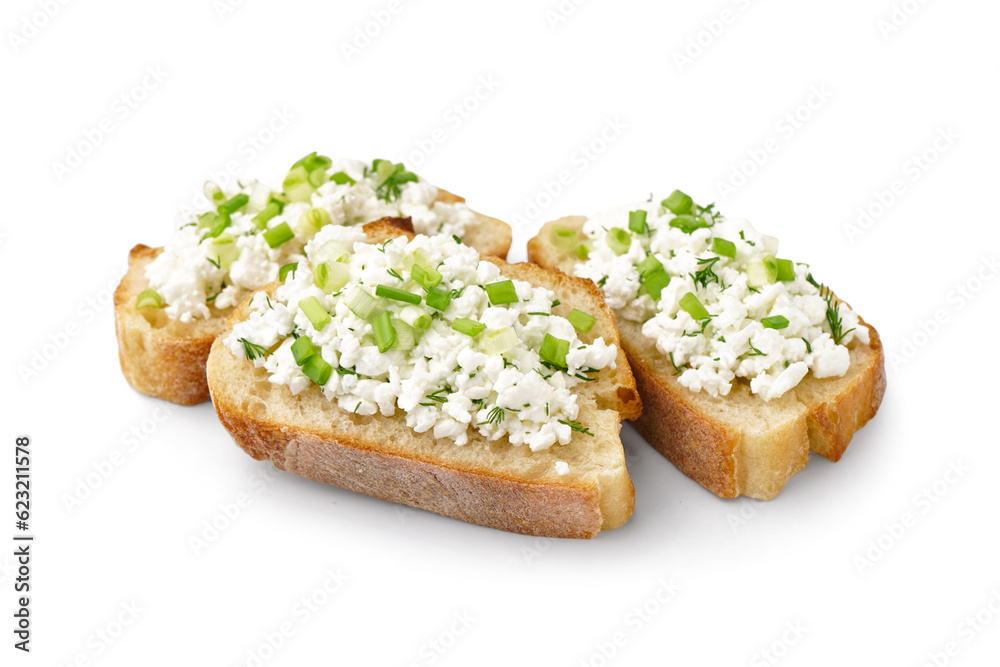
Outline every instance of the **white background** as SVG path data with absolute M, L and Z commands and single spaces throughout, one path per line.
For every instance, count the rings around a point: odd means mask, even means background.
M 993 665 L 1000 650 L 1000 543 L 997 523 L 997 218 L 995 210 L 1000 6 L 986 1 L 931 2 L 849 1 L 586 2 L 555 21 L 556 3 L 403 2 L 386 22 L 388 0 L 357 2 L 48 2 L 10 0 L 3 8 L 0 259 L 4 283 L 2 540 L 13 534 L 13 436 L 30 434 L 34 453 L 33 653 L 12 649 L 12 547 L 1 548 L 3 664 L 203 665 L 408 664 L 695 665 Z M 542 221 L 681 189 L 782 239 L 782 254 L 806 262 L 879 329 L 888 353 L 888 390 L 880 412 L 836 464 L 814 457 L 774 501 L 720 500 L 680 474 L 630 429 L 622 430 L 636 491 L 636 513 L 627 525 L 588 541 L 542 540 L 481 528 L 311 482 L 253 461 L 233 445 L 208 404 L 183 409 L 134 393 L 119 373 L 109 298 L 132 244 L 162 245 L 171 233 L 172 217 L 213 173 L 278 179 L 293 161 L 313 149 L 334 156 L 401 159 L 436 184 L 466 196 L 474 208 L 515 223 L 514 259 Z M 206 533 L 206 521 L 224 525 L 238 500 L 245 505 L 219 534 Z M 334 593 L 322 591 L 330 571 L 345 579 Z M 307 614 L 301 598 L 320 600 Z M 859 208 L 873 213 L 858 226 Z

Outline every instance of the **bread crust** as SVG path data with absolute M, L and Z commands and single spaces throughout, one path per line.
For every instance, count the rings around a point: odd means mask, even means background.
M 418 434 L 403 426 L 400 437 L 379 437 L 379 429 L 396 418 L 349 416 L 312 386 L 296 398 L 286 386 L 268 386 L 265 371 L 236 356 L 224 345 L 225 331 L 214 344 L 208 362 L 208 377 L 217 416 L 239 446 L 256 460 L 269 459 L 279 468 L 315 480 L 485 526 L 522 534 L 552 537 L 590 538 L 602 531 L 619 526 L 631 516 L 634 506 L 634 490 L 626 469 L 619 436 L 622 410 L 636 416 L 641 409 L 633 378 L 621 351 L 619 368 L 594 383 L 581 386 L 580 398 L 598 435 L 593 445 L 587 435 L 575 433 L 570 445 L 532 454 L 504 443 L 490 443 L 473 431 L 468 444 L 460 448 L 427 432 Z M 612 317 L 594 284 L 527 264 L 510 265 L 489 257 L 507 275 L 552 288 L 562 300 L 578 303 L 582 297 L 594 299 L 587 306 L 599 315 L 595 328 L 608 342 L 619 344 Z M 601 442 L 601 464 L 584 473 L 561 476 L 552 471 L 552 462 L 572 451 L 581 456 Z M 486 465 L 477 457 L 477 448 L 491 449 L 500 462 L 517 457 L 520 467 Z M 249 314 L 249 298 L 228 318 L 226 332 Z M 269 415 L 278 402 L 300 418 L 278 420 Z M 373 243 L 399 232 L 366 228 Z M 269 393 L 267 400 L 242 390 L 257 382 Z M 273 293 L 276 283 L 264 289 Z
M 225 319 L 234 309 L 211 309 L 211 317 L 188 326 L 179 322 L 167 322 L 162 313 L 158 315 L 149 308 L 144 312 L 135 310 L 135 297 L 149 286 L 145 276 L 145 267 L 163 250 L 139 244 L 130 251 L 127 271 L 116 289 L 114 303 L 116 334 L 119 347 L 119 359 L 123 374 L 128 384 L 141 393 L 182 405 L 194 405 L 210 399 L 205 369 L 212 342 L 225 328 Z M 506 258 L 511 242 L 512 234 L 510 226 L 495 218 L 476 213 L 478 224 L 467 229 L 467 242 L 484 255 Z M 437 200 L 446 203 L 465 202 L 463 198 L 439 188 Z M 383 222 L 407 220 L 408 232 L 412 234 L 413 230 L 408 218 L 384 218 Z
M 874 417 L 884 396 L 886 385 L 883 348 L 876 329 L 861 320 L 860 324 L 869 330 L 870 343 L 867 347 L 855 341 L 851 345 L 851 367 L 844 378 L 816 379 L 810 375 L 790 393 L 769 403 L 753 397 L 755 418 L 770 423 L 765 429 L 734 418 L 723 408 L 736 394 L 750 396 L 746 383 L 737 382 L 730 397 L 713 398 L 684 389 L 669 370 L 669 363 L 641 334 L 641 326 L 619 317 L 616 323 L 645 408 L 642 415 L 632 423 L 649 443 L 688 476 L 717 495 L 728 498 L 744 495 L 759 499 L 771 499 L 777 495 L 790 477 L 804 468 L 811 451 L 837 462 L 843 455 L 855 432 Z M 586 218 L 579 215 L 548 222 L 528 244 L 528 259 L 546 268 L 558 267 L 570 272 L 577 259 L 560 255 L 548 240 L 553 225 L 581 230 Z

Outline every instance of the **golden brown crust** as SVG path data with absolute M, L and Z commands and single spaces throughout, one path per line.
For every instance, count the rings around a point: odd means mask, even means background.
M 130 251 L 128 270 L 115 292 L 115 319 L 121 369 L 128 383 L 142 393 L 183 405 L 193 405 L 210 399 L 205 374 L 205 365 L 214 339 L 224 328 L 224 319 L 233 309 L 218 310 L 212 307 L 210 318 L 191 325 L 167 321 L 162 313 L 156 314 L 150 308 L 141 313 L 134 308 L 136 295 L 148 288 L 144 268 L 163 250 L 139 244 Z M 479 223 L 466 236 L 465 243 L 477 248 L 481 254 L 506 258 L 511 242 L 511 229 L 505 222 L 476 213 Z M 373 225 L 372 231 L 387 238 L 390 230 L 395 229 L 412 237 L 414 231 L 410 218 L 384 218 L 364 226 Z M 465 202 L 463 198 L 439 189 L 438 200 L 447 203 Z
M 169 326 L 161 313 L 136 311 L 135 304 L 136 296 L 148 286 L 145 277 L 145 268 L 162 250 L 139 244 L 129 252 L 129 268 L 116 290 L 114 297 L 116 333 L 119 346 L 119 359 L 123 374 L 130 385 L 142 393 L 183 405 L 192 405 L 208 400 L 209 394 L 205 373 L 205 365 L 213 340 L 224 328 L 224 313 L 198 327 Z
M 792 393 L 768 403 L 750 395 L 745 383 L 736 383 L 730 397 L 715 399 L 688 391 L 673 376 L 669 363 L 641 334 L 640 326 L 619 318 L 619 331 L 644 405 L 643 415 L 633 422 L 642 436 L 685 474 L 721 497 L 745 495 L 760 499 L 774 498 L 791 476 L 805 467 L 811 450 L 835 462 L 841 458 L 854 433 L 875 416 L 886 389 L 883 348 L 876 330 L 862 321 L 869 331 L 870 344 L 851 343 L 851 368 L 843 378 L 818 379 L 808 376 Z M 528 243 L 528 259 L 544 267 L 571 271 L 577 259 L 559 254 L 549 241 L 553 225 L 581 230 L 586 217 L 572 216 L 547 223 Z M 732 408 L 738 399 L 751 406 L 749 410 Z
M 624 455 L 618 435 L 622 417 L 602 402 L 636 415 L 640 407 L 634 381 L 623 356 L 621 366 L 595 383 L 582 384 L 579 399 L 598 437 L 575 434 L 569 446 L 532 454 L 503 443 L 491 443 L 473 431 L 469 444 L 462 447 L 434 439 L 430 432 L 414 433 L 394 417 L 357 417 L 342 410 L 312 387 L 294 398 L 286 386 L 269 385 L 264 371 L 245 359 L 237 359 L 224 344 L 225 333 L 218 338 L 209 357 L 208 376 L 216 412 L 236 443 L 255 459 L 271 459 L 279 468 L 322 482 L 486 526 L 529 535 L 588 538 L 626 522 L 634 509 L 634 490 L 624 464 Z M 506 275 L 549 287 L 565 302 L 588 300 L 587 308 L 599 318 L 591 334 L 604 336 L 607 342 L 618 342 L 611 314 L 592 283 L 524 264 L 512 265 L 490 258 Z M 366 231 L 373 242 L 400 232 L 374 222 Z M 552 471 L 552 463 L 565 457 L 580 472 L 561 477 Z M 249 315 L 249 298 L 227 319 L 227 330 Z M 588 447 L 602 446 L 599 462 L 588 465 Z M 264 289 L 273 293 L 275 282 Z M 387 433 L 390 424 L 398 430 Z

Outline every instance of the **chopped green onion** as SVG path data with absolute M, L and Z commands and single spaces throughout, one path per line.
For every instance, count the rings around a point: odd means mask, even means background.
M 721 256 L 732 258 L 735 258 L 736 254 L 736 247 L 734 243 L 725 239 L 715 237 L 713 240 L 713 251 Z
M 199 219 L 199 227 L 209 227 L 209 231 L 203 236 L 203 239 L 218 237 L 224 230 L 230 226 L 231 220 L 229 214 L 222 212 L 218 213 L 207 213 L 202 215 Z
M 403 321 L 395 318 L 391 318 L 390 322 L 396 333 L 397 339 L 396 344 L 396 348 L 405 351 L 413 349 L 417 341 L 417 330 Z
M 560 226 L 553 226 L 550 231 L 550 242 L 560 253 L 565 254 L 572 250 L 577 243 L 578 237 L 578 232 L 572 228 Z
M 312 172 L 318 169 L 326 169 L 332 165 L 332 160 L 328 157 L 320 155 L 316 152 L 312 152 L 299 160 L 293 164 L 292 168 L 300 167 L 304 167 L 308 172 Z
M 782 281 L 793 281 L 796 277 L 792 260 L 782 259 L 776 259 L 777 267 L 777 280 Z
M 339 185 L 348 184 L 353 185 L 357 182 L 344 172 L 336 172 L 331 176 L 331 180 L 335 183 Z
M 508 328 L 487 332 L 484 336 L 481 342 L 485 352 L 490 355 L 501 355 L 517 346 L 520 341 L 513 329 Z
M 761 258 L 755 258 L 750 261 L 747 266 L 748 280 L 747 282 L 748 286 L 756 288 L 775 282 L 778 275 L 778 262 L 772 255 L 766 255 Z
M 213 204 L 217 205 L 225 200 L 225 196 L 220 187 L 215 183 L 211 181 L 206 181 L 203 186 L 203 191 L 206 196 Z
M 414 328 L 423 330 L 429 328 L 431 323 L 431 315 L 421 308 L 415 305 L 408 305 L 401 309 L 399 314 L 399 318 L 408 325 Z
M 309 182 L 309 171 L 303 166 L 300 165 L 292 168 L 286 176 L 283 182 L 282 187 L 283 192 L 287 195 L 290 201 L 297 202 L 308 202 L 311 198 L 314 189 L 313 185 Z
M 314 270 L 314 284 L 328 294 L 335 292 L 347 284 L 350 278 L 350 271 L 346 264 L 338 262 L 328 263 L 324 262 L 317 265 Z
M 302 372 L 311 380 L 318 385 L 322 386 L 326 384 L 332 374 L 332 366 L 328 363 L 318 354 L 314 354 L 306 358 L 302 366 Z
M 664 270 L 662 263 L 658 261 L 654 255 L 650 254 L 637 266 L 637 269 L 641 278 L 654 272 Z
M 259 212 L 252 218 L 252 220 L 260 230 L 265 229 L 268 221 L 274 217 L 280 214 L 283 209 L 281 202 L 275 201 L 271 201 Z
M 156 308 L 162 308 L 164 304 L 162 297 L 159 293 L 152 289 L 148 289 L 138 293 L 136 301 L 136 309 L 141 309 L 149 307 Z
M 317 169 L 310 172 L 308 176 L 308 183 L 315 188 L 317 188 L 328 181 L 325 171 L 321 169 Z
M 580 259 L 586 260 L 589 256 L 590 246 L 590 241 L 586 240 L 581 242 L 576 246 L 575 251 L 576 256 Z
M 287 222 L 283 222 L 267 230 L 262 234 L 265 240 L 271 248 L 276 248 L 286 242 L 294 238 L 294 234 Z
M 608 245 L 617 255 L 621 255 L 627 252 L 631 245 L 631 236 L 629 232 L 619 227 L 613 227 L 608 232 L 606 236 L 606 241 Z
M 280 267 L 278 277 L 279 277 L 279 281 L 284 282 L 289 272 L 294 272 L 297 268 L 297 262 L 293 262 L 284 265 Z
M 369 320 L 374 315 L 377 308 L 377 301 L 366 290 L 359 286 L 355 286 L 345 299 L 345 304 L 355 315 L 364 320 Z
M 376 296 L 387 298 L 393 300 L 416 305 L 421 302 L 421 296 L 399 289 L 381 284 L 376 287 Z
M 384 311 L 372 320 L 372 325 L 375 342 L 380 352 L 384 353 L 393 347 L 396 342 L 397 338 L 396 332 L 391 323 L 388 311 Z
M 458 318 L 452 322 L 451 328 L 458 332 L 469 336 L 474 337 L 481 333 L 485 328 L 484 324 L 468 318 Z
M 636 210 L 629 213 L 629 222 L 628 226 L 631 231 L 640 234 L 646 233 L 647 229 L 647 225 L 646 221 L 647 217 L 647 210 Z
M 668 209 L 676 215 L 682 215 L 688 213 L 691 209 L 693 205 L 693 200 L 688 195 L 678 190 L 674 190 L 666 199 L 662 200 L 661 205 Z
M 324 209 L 320 208 L 313 208 L 301 215 L 300 222 L 301 225 L 308 225 L 317 230 L 331 223 L 331 219 L 328 212 Z
M 678 228 L 685 233 L 691 234 L 696 230 L 700 228 L 706 228 L 711 225 L 704 218 L 686 214 L 678 215 L 669 222 L 670 227 Z
M 239 251 L 233 238 L 229 234 L 215 239 L 213 239 L 208 249 L 208 258 L 212 261 L 221 269 L 226 269 L 239 257 Z
M 298 306 L 304 312 L 316 331 L 322 331 L 325 327 L 332 319 L 330 315 L 315 296 L 309 296 L 299 301 Z
M 775 329 L 777 330 L 786 328 L 789 324 L 789 320 L 785 316 L 779 315 L 766 317 L 761 320 L 764 328 Z
M 249 196 L 241 192 L 218 206 L 218 212 L 230 215 L 234 213 L 246 205 L 249 201 Z
M 567 317 L 568 320 L 578 332 L 587 332 L 592 328 L 596 322 L 596 317 L 578 309 L 573 309 Z
M 649 255 L 637 267 L 640 275 L 639 282 L 644 287 L 654 301 L 659 301 L 663 289 L 670 283 L 670 277 L 666 272 L 662 264 L 653 255 Z
M 415 282 L 425 289 L 430 289 L 437 286 L 442 281 L 442 274 L 434 268 L 416 263 L 414 263 L 411 270 L 411 276 Z
M 436 287 L 429 290 L 426 296 L 426 305 L 430 307 L 443 312 L 447 309 L 452 298 L 450 291 Z
M 694 293 L 688 292 L 680 299 L 680 307 L 688 313 L 696 320 L 703 320 L 711 316 Z
M 307 336 L 301 336 L 292 343 L 291 348 L 296 364 L 301 366 L 310 356 L 320 354 L 320 349 Z
M 518 302 L 518 300 L 514 284 L 511 280 L 506 280 L 485 285 L 484 289 L 486 290 L 489 300 L 492 305 L 499 305 Z
M 566 357 L 569 350 L 569 341 L 555 337 L 550 334 L 546 334 L 539 351 L 539 355 L 542 360 L 559 368 L 567 368 Z
M 317 249 L 312 251 L 310 258 L 313 263 L 328 263 L 343 262 L 348 258 L 350 253 L 348 247 L 344 244 L 337 241 L 331 240 L 324 243 Z
M 669 283 L 671 279 L 664 269 L 660 268 L 640 277 L 640 282 L 650 296 L 654 301 L 658 301 L 661 297 L 662 291 Z

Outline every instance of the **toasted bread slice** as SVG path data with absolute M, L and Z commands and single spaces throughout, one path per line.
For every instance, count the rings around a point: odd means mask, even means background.
M 645 439 L 688 476 L 721 497 L 749 496 L 758 499 L 774 498 L 791 476 L 805 467 L 811 450 L 835 462 L 840 459 L 855 432 L 876 414 L 886 387 L 883 348 L 876 330 L 866 323 L 870 337 L 869 346 L 853 340 L 849 346 L 851 364 L 844 377 L 817 379 L 809 373 L 798 386 L 779 398 L 766 402 L 751 394 L 748 383 L 738 380 L 728 396 L 714 398 L 703 392 L 694 393 L 678 383 L 673 366 L 641 332 L 641 324 L 616 316 L 620 336 L 646 409 L 634 424 Z M 552 226 L 582 230 L 586 217 L 570 216 L 546 224 L 528 244 L 528 258 L 537 265 L 571 274 L 578 258 L 561 254 L 550 242 Z
M 456 446 L 450 439 L 435 439 L 430 431 L 418 434 L 406 425 L 404 416 L 360 416 L 347 412 L 323 396 L 315 384 L 294 397 L 287 386 L 271 384 L 264 369 L 234 355 L 224 344 L 225 332 L 214 343 L 206 368 L 215 410 L 237 444 L 255 459 L 270 459 L 277 467 L 315 480 L 486 526 L 529 535 L 586 538 L 624 523 L 633 511 L 634 491 L 626 469 L 620 435 L 621 417 L 636 418 L 642 409 L 631 371 L 619 346 L 615 369 L 602 370 L 596 381 L 576 386 L 581 420 L 589 425 L 595 436 L 574 432 L 570 444 L 536 452 L 501 441 L 492 442 L 472 431 L 465 446 Z M 511 265 L 489 257 L 505 275 L 552 289 L 563 303 L 553 311 L 564 316 L 575 306 L 596 315 L 597 323 L 582 339 L 587 343 L 601 336 L 608 343 L 620 344 L 612 313 L 593 283 L 524 264 Z M 226 320 L 226 331 L 249 315 L 249 298 Z M 365 226 L 373 243 L 400 232 L 390 228 Z M 566 461 L 570 473 L 558 475 L 554 462 Z M 264 288 L 272 295 L 277 283 Z
M 210 308 L 211 318 L 188 323 L 171 320 L 160 310 L 147 308 L 140 311 L 135 308 L 136 295 L 149 287 L 144 269 L 163 250 L 139 244 L 130 251 L 127 272 L 115 292 L 115 316 L 120 362 L 124 376 L 131 386 L 142 393 L 183 405 L 194 405 L 209 399 L 209 393 L 205 375 L 205 365 L 212 342 L 224 330 L 224 320 L 234 310 Z M 483 255 L 506 258 L 511 242 L 512 234 L 510 226 L 497 219 L 476 213 L 479 224 L 468 228 L 464 241 Z M 465 202 L 463 198 L 438 188 L 438 200 L 447 203 Z

